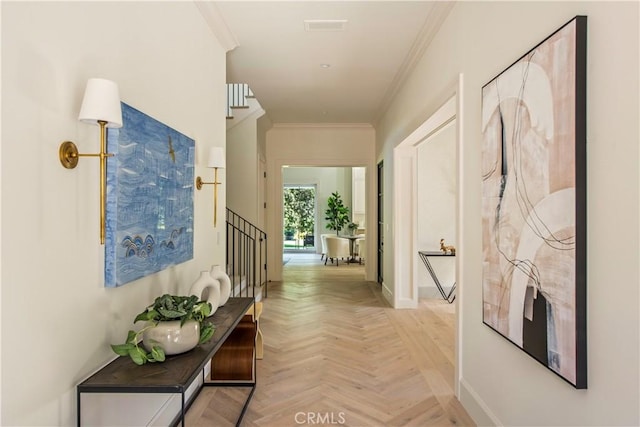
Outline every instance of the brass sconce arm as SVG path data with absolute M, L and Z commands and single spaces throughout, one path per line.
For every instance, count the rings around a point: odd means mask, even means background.
M 214 228 L 217 224 L 217 191 L 218 185 L 223 184 L 220 182 L 218 182 L 218 168 L 216 167 L 212 169 L 214 169 L 214 182 L 204 182 L 199 175 L 196 179 L 196 186 L 197 190 L 201 190 L 203 185 L 213 185 L 214 193 L 214 206 L 213 210 L 214 218 Z
M 106 198 L 106 162 L 108 157 L 112 157 L 114 154 L 106 152 L 106 128 L 107 122 L 99 119 L 100 131 L 100 152 L 87 154 L 78 152 L 77 146 L 72 141 L 65 141 L 60 145 L 59 152 L 59 158 L 62 166 L 68 169 L 74 169 L 77 165 L 80 157 L 99 157 L 100 161 L 100 240 L 101 244 L 105 244 Z
M 123 124 L 120 98 L 117 84 L 112 81 L 100 78 L 90 78 L 87 83 L 78 119 L 81 122 L 100 126 L 100 153 L 79 153 L 76 145 L 70 141 L 64 141 L 59 148 L 59 159 L 63 167 L 67 169 L 74 169 L 77 165 L 80 157 L 98 157 L 100 161 L 100 240 L 101 244 L 105 244 L 106 216 L 106 166 L 107 158 L 114 155 L 107 152 L 107 127 L 120 128 Z
M 224 168 L 226 163 L 224 151 L 223 147 L 211 147 L 209 153 L 209 159 L 208 157 L 207 167 L 214 169 L 214 182 L 204 182 L 199 175 L 196 179 L 196 189 L 201 190 L 203 185 L 213 185 L 214 191 L 214 229 L 217 224 L 217 191 L 218 185 L 223 184 L 218 181 L 218 168 Z
M 98 153 L 79 153 L 76 144 L 71 141 L 65 141 L 60 145 L 59 152 L 59 158 L 62 166 L 68 169 L 74 169 L 77 165 L 80 157 L 98 157 L 101 159 L 114 156 L 114 153 L 106 153 L 106 134 L 103 135 L 104 128 L 108 122 L 102 121 L 98 121 L 100 126 L 101 142 L 101 151 Z

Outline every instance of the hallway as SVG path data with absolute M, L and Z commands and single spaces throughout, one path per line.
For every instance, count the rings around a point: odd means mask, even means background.
M 261 325 L 265 338 L 264 359 L 258 361 L 258 385 L 243 421 L 242 426 L 346 425 L 351 426 L 468 426 L 474 424 L 453 395 L 454 359 L 454 314 L 452 306 L 441 300 L 424 300 L 418 310 L 393 310 L 383 301 L 379 284 L 363 281 L 363 266 L 356 264 L 324 265 L 317 254 L 285 255 L 290 258 L 284 268 L 283 283 L 273 282 L 269 284 L 269 296 L 264 302 Z M 190 426 L 233 426 L 248 390 L 205 388 L 187 414 L 186 424 Z

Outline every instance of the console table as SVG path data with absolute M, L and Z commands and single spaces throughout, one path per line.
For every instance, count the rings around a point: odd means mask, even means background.
M 188 388 L 199 375 L 203 375 L 203 386 L 231 386 L 252 387 L 238 420 L 237 425 L 241 422 L 256 385 L 255 366 L 255 333 L 253 337 L 253 373 L 252 378 L 231 383 L 210 381 L 204 378 L 204 368 L 212 359 L 232 334 L 254 302 L 254 298 L 230 298 L 224 306 L 218 308 L 208 320 L 212 322 L 215 328 L 214 335 L 210 341 L 182 354 L 167 356 L 164 363 L 150 363 L 140 366 L 134 364 L 129 357 L 119 357 L 92 375 L 77 386 L 77 424 L 81 426 L 81 393 L 170 393 L 181 394 L 181 411 L 172 424 L 184 423 L 185 412 L 198 395 L 202 387 L 197 390 L 188 402 L 185 402 L 185 394 Z
M 455 299 L 455 295 L 453 295 L 456 287 L 456 283 L 454 282 L 448 295 L 444 290 L 430 262 L 429 261 L 429 257 L 450 257 L 456 255 L 449 253 L 445 253 L 441 251 L 418 251 L 419 255 L 426 267 L 438 289 L 443 298 L 444 299 L 451 304 Z

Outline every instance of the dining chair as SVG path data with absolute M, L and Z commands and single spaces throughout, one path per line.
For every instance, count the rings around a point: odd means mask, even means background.
M 333 234 L 321 234 L 321 243 L 322 247 L 321 260 L 325 257 L 327 252 L 327 248 L 326 237 L 329 236 L 333 236 Z
M 349 245 L 349 241 L 345 239 L 335 236 L 326 236 L 327 251 L 325 257 L 325 264 L 326 266 L 327 260 L 331 259 L 331 263 L 335 259 L 337 267 L 339 258 L 345 259 L 349 259 L 350 255 Z

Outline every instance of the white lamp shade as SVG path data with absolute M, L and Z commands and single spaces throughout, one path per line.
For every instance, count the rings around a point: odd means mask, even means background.
M 79 116 L 79 120 L 85 123 L 94 124 L 98 124 L 99 120 L 107 122 L 107 127 L 116 128 L 122 127 L 122 113 L 118 87 L 116 83 L 109 80 L 97 78 L 92 78 L 88 80 Z
M 225 164 L 226 162 L 224 150 L 222 147 L 211 147 L 209 153 L 208 164 L 206 165 L 210 168 L 225 168 Z

